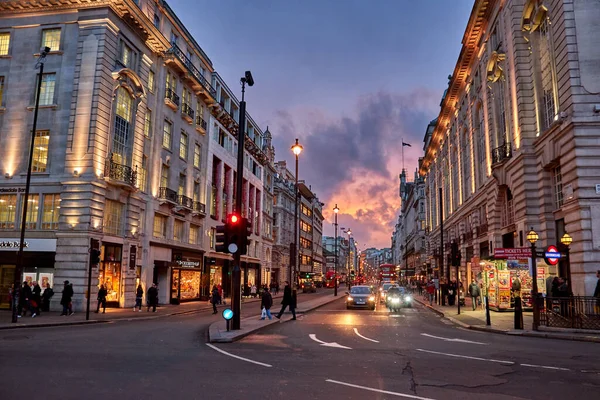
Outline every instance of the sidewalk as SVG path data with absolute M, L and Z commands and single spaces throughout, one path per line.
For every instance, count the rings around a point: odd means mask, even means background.
M 234 331 L 226 331 L 226 321 L 223 319 L 210 325 L 209 330 L 209 339 L 210 343 L 229 343 L 237 341 L 250 334 L 260 330 L 266 327 L 274 324 L 291 320 L 288 316 L 291 316 L 291 312 L 287 311 L 282 317 L 281 320 L 276 318 L 275 315 L 280 309 L 280 304 L 275 302 L 271 309 L 273 316 L 272 320 L 267 319 L 263 320 L 260 319 L 260 312 L 257 312 L 256 316 L 244 318 L 240 321 L 241 329 Z M 344 296 L 334 296 L 330 293 L 329 295 L 299 302 L 296 310 L 296 314 L 305 313 L 321 307 L 333 302 L 344 298 Z
M 458 315 L 457 305 L 451 306 L 441 306 L 435 303 L 431 306 L 424 300 L 415 296 L 415 300 L 422 305 L 441 316 L 464 328 L 475 330 L 509 335 L 579 341 L 600 343 L 600 331 L 590 330 L 590 331 L 560 328 L 553 328 L 540 326 L 538 331 L 532 330 L 533 318 L 532 312 L 523 312 L 523 330 L 514 329 L 514 312 L 500 312 L 490 311 L 490 316 L 491 326 L 486 326 L 486 317 L 485 310 L 480 307 L 475 311 L 472 310 L 472 305 L 469 297 L 466 301 L 466 307 L 461 307 L 461 314 Z
M 147 312 L 147 307 L 142 307 L 142 312 L 133 311 L 133 307 L 129 308 L 107 308 L 105 313 L 95 314 L 96 301 L 91 303 L 90 320 L 85 321 L 85 311 L 76 313 L 70 316 L 60 316 L 60 311 L 43 312 L 39 317 L 31 318 L 29 313 L 24 317 L 19 318 L 17 323 L 11 323 L 11 310 L 4 310 L 0 311 L 0 330 L 6 329 L 29 328 L 36 328 L 69 325 L 75 325 L 105 323 L 121 320 L 144 320 L 176 315 L 197 313 L 212 310 L 212 305 L 207 301 L 196 301 L 175 305 L 158 305 L 156 313 Z M 243 298 L 242 305 L 249 303 L 260 302 L 260 297 L 255 298 Z M 226 297 L 225 302 L 228 305 L 217 305 L 220 311 L 231 304 L 231 299 Z M 281 298 L 283 293 L 281 292 L 273 298 Z

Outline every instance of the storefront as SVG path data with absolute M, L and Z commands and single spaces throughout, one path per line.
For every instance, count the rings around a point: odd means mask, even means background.
M 170 266 L 171 273 L 170 276 L 170 304 L 179 304 L 183 302 L 196 301 L 203 299 L 203 280 L 204 276 L 203 253 L 196 253 L 180 251 L 173 251 L 173 260 Z
M 56 249 L 56 239 L 26 239 L 24 244 L 23 261 L 23 272 L 19 282 L 27 281 L 30 285 L 34 282 L 38 282 L 44 292 L 46 288 L 54 286 L 54 268 Z M 20 244 L 20 240 L 13 238 L 0 238 L 0 309 L 9 309 L 9 290 L 15 279 L 15 272 L 17 261 L 17 257 Z
M 242 262 L 242 284 L 250 286 L 256 285 L 257 287 L 260 286 L 261 280 L 261 269 L 260 264 L 251 262 Z
M 120 302 L 123 282 L 122 281 L 122 260 L 123 246 L 119 244 L 103 243 L 101 247 L 101 251 L 98 280 L 98 287 L 103 284 L 107 291 L 106 304 L 107 307 L 120 307 Z

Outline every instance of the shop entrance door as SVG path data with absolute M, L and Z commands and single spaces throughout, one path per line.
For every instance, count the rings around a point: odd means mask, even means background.
M 9 309 L 10 304 L 8 297 L 10 288 L 14 282 L 15 265 L 0 265 L 0 309 Z

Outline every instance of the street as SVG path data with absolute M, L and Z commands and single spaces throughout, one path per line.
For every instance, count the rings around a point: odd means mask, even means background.
M 400 397 L 422 399 L 544 399 L 565 398 L 577 392 L 577 399 L 596 399 L 600 385 L 600 370 L 596 367 L 598 344 L 507 336 L 470 331 L 458 328 L 418 305 L 390 314 L 380 306 L 374 312 L 365 310 L 346 310 L 343 301 L 339 300 L 291 321 L 273 325 L 236 343 L 207 345 L 206 332 L 209 324 L 222 318 L 206 312 L 148 320 L 118 322 L 106 324 L 6 331 L 0 333 L 1 373 L 3 377 L 0 398 L 23 396 L 33 384 L 37 393 L 48 399 L 103 398 L 159 399 L 164 398 L 231 399 L 287 398 L 294 399 L 383 399 Z M 327 292 L 321 291 L 307 296 L 319 296 Z M 292 318 L 287 313 L 281 321 Z M 278 300 L 272 310 L 278 310 Z

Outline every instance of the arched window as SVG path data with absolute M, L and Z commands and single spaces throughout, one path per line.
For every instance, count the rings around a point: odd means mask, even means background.
M 118 88 L 116 98 L 115 114 L 114 131 L 112 145 L 113 161 L 119 164 L 126 165 L 130 162 L 131 156 L 130 138 L 132 130 L 132 112 L 133 100 L 129 92 L 123 87 Z

